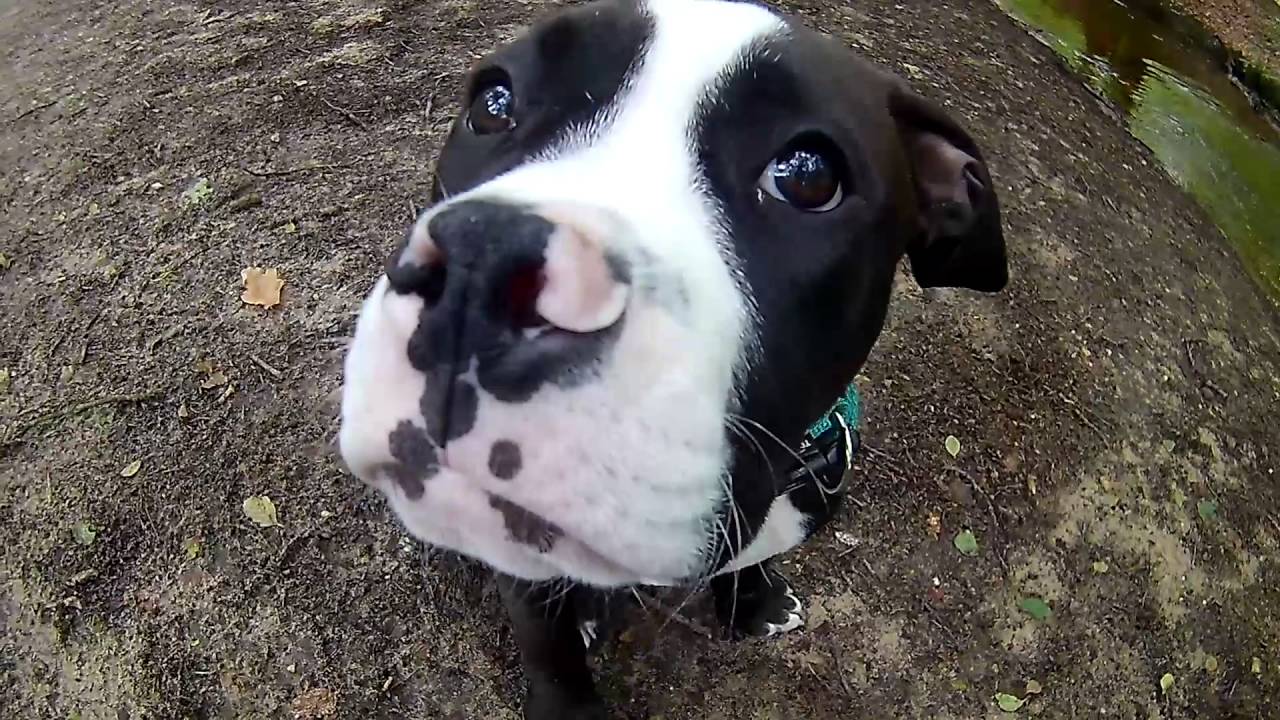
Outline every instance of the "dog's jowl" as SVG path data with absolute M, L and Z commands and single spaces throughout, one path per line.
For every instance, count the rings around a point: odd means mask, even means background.
M 838 496 L 788 479 L 806 431 L 837 399 L 864 363 L 885 319 L 894 272 L 905 254 L 920 284 L 997 291 L 1008 280 L 997 200 L 981 154 L 965 130 L 898 79 L 854 56 L 846 47 L 754 4 L 701 0 L 606 0 L 561 12 L 481 61 L 470 75 L 437 170 L 434 203 L 412 227 L 364 304 L 346 365 L 341 450 L 351 470 L 383 492 L 408 530 L 425 541 L 481 560 L 499 571 L 531 684 L 525 715 L 534 718 L 601 717 L 570 596 L 549 613 L 536 582 L 564 578 L 586 588 L 709 583 L 725 619 L 737 633 L 768 634 L 800 626 L 800 604 L 767 561 L 806 539 L 838 506 Z

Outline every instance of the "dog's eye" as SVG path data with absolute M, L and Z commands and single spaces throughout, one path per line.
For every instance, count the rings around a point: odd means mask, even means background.
M 515 104 L 513 92 L 507 84 L 497 83 L 486 87 L 477 94 L 468 115 L 468 125 L 474 133 L 483 135 L 507 132 L 515 128 L 514 108 Z
M 759 187 L 773 197 L 804 211 L 816 213 L 826 212 L 838 207 L 844 198 L 843 175 L 843 165 L 837 152 L 820 142 L 802 140 L 791 145 L 771 162 L 759 179 Z

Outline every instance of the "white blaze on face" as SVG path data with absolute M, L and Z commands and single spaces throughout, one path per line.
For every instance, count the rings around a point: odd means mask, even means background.
M 780 20 L 757 6 L 701 0 L 647 0 L 655 34 L 607 113 L 532 161 L 448 202 L 482 199 L 570 213 L 587 209 L 572 221 L 589 224 L 603 219 L 613 228 L 603 239 L 609 250 L 630 261 L 633 278 L 619 335 L 591 382 L 567 387 L 546 383 L 527 403 L 503 403 L 481 389 L 474 428 L 442 450 L 440 471 L 426 482 L 424 495 L 413 499 L 374 471 L 387 452 L 387 432 L 404 419 L 425 427 L 416 405 L 424 379 L 408 365 L 406 342 L 417 322 L 381 284 L 362 313 L 347 370 L 341 449 L 355 471 L 381 488 L 408 529 L 426 541 L 472 555 L 505 572 L 530 579 L 566 576 L 603 585 L 677 582 L 703 569 L 715 512 L 723 500 L 728 453 L 723 419 L 752 329 L 749 298 L 739 278 L 716 207 L 699 174 L 693 134 L 696 112 L 758 41 L 784 28 Z M 493 496 L 544 519 L 555 538 L 539 548 L 515 538 L 510 518 L 495 508 Z M 492 464 L 495 442 L 519 448 L 520 470 L 507 480 L 495 477 Z M 569 298 L 550 310 L 593 323 Z M 574 291 L 585 297 L 605 286 L 589 284 Z

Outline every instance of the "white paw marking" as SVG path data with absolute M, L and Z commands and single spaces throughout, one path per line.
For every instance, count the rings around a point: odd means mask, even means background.
M 783 624 L 765 623 L 766 633 L 766 638 L 797 630 L 805 624 L 802 604 L 791 588 L 787 587 L 784 597 L 791 602 L 793 609 L 789 611 L 787 620 Z
M 598 622 L 593 620 L 583 622 L 579 624 L 578 628 L 585 647 L 589 649 L 593 646 L 598 636 Z

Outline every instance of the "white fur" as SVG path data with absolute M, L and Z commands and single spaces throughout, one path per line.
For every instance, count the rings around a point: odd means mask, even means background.
M 760 7 L 707 0 L 647 0 L 657 28 L 647 54 L 607 114 L 532 161 L 448 202 L 482 198 L 540 206 L 585 206 L 608 216 L 621 230 L 607 239 L 611 249 L 639 263 L 633 271 L 657 287 L 678 283 L 688 301 L 678 309 L 631 292 L 622 331 L 596 381 L 568 389 L 547 385 L 525 404 L 506 404 L 481 391 L 475 428 L 445 447 L 440 473 L 428 480 L 422 498 L 410 501 L 397 485 L 377 476 L 376 468 L 388 461 L 387 434 L 403 418 L 424 425 L 417 406 L 424 380 L 408 363 L 404 345 L 417 322 L 416 313 L 380 281 L 364 307 L 347 363 L 341 447 L 351 469 L 383 490 L 406 527 L 422 540 L 472 555 L 509 574 L 535 580 L 564 576 L 601 585 L 675 583 L 703 570 L 712 514 L 722 501 L 728 453 L 724 415 L 753 335 L 750 297 L 739 277 L 716 206 L 702 190 L 691 132 L 696 109 L 755 42 L 783 28 L 781 21 Z M 564 533 L 547 553 L 511 540 L 499 513 L 488 504 L 489 494 L 498 494 L 557 525 Z M 487 469 L 489 451 L 496 440 L 514 441 L 522 450 L 522 469 L 512 481 L 495 480 Z M 429 216 L 422 218 L 416 232 L 424 235 Z
M 784 495 L 774 500 L 765 522 L 752 542 L 736 556 L 719 574 L 729 573 L 744 569 L 787 551 L 803 542 L 807 535 L 809 517 L 797 509 L 788 496 Z

